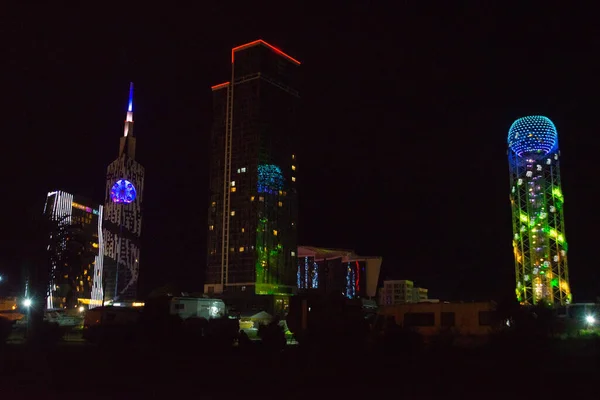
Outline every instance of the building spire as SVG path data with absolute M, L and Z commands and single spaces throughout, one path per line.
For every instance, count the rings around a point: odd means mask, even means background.
M 129 97 L 127 113 L 124 130 L 124 135 L 126 138 L 129 134 L 133 135 L 133 82 L 130 82 Z

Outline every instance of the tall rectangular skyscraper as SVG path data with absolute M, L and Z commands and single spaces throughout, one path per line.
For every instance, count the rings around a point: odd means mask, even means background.
M 129 100 L 123 136 L 121 136 L 118 157 L 107 167 L 103 229 L 104 247 L 104 263 L 103 268 L 98 268 L 94 274 L 95 283 L 92 297 L 93 305 L 100 305 L 105 302 L 126 301 L 136 300 L 137 294 L 139 270 L 140 242 L 142 218 L 142 205 L 145 171 L 143 166 L 136 161 L 136 139 L 133 134 L 133 83 L 130 87 Z
M 47 309 L 72 307 L 78 304 L 90 304 L 94 283 L 93 278 L 94 270 L 102 267 L 103 256 L 102 249 L 102 223 L 103 207 L 81 197 L 62 191 L 54 191 L 48 193 L 44 209 L 44 215 L 57 223 L 60 231 L 59 242 L 54 243 L 52 262 L 52 268 L 50 272 L 46 305 Z
M 258 40 L 232 49 L 230 81 L 212 87 L 213 93 L 214 116 L 210 147 L 211 152 L 210 171 L 210 196 L 208 236 L 208 257 L 205 293 L 252 293 L 260 295 L 285 295 L 294 294 L 297 264 L 297 161 L 294 149 L 299 131 L 297 116 L 299 101 L 297 74 L 300 62 L 262 40 Z

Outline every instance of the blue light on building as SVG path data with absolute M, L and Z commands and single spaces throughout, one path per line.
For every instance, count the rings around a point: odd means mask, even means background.
M 257 189 L 258 193 L 276 194 L 283 189 L 284 181 L 283 175 L 281 170 L 278 166 L 270 164 L 262 164 L 258 166 L 258 176 Z
M 558 139 L 557 130 L 551 120 L 543 116 L 528 116 L 516 120 L 510 128 L 507 140 L 510 149 L 516 153 L 520 157 L 529 153 L 536 153 L 544 155 L 549 154 L 558 147 Z
M 111 200 L 115 203 L 122 203 L 127 204 L 131 203 L 135 200 L 136 196 L 136 190 L 133 184 L 129 181 L 125 179 L 119 179 L 113 186 L 110 194 Z

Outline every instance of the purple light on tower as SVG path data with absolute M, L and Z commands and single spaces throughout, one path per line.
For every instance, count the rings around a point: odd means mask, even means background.
M 133 82 L 131 82 L 130 85 L 129 97 L 128 108 L 128 112 L 133 112 Z
M 110 195 L 111 199 L 114 203 L 122 203 L 127 204 L 131 203 L 135 200 L 136 196 L 136 191 L 134 185 L 129 181 L 125 179 L 121 179 L 116 182 L 111 189 Z

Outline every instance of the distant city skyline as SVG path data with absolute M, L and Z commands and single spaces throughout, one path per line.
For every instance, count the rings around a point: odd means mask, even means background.
M 5 143 L 0 166 L 10 179 L 6 195 L 0 201 L 0 268 L 2 293 L 21 290 L 21 273 L 31 261 L 32 235 L 30 216 L 40 214 L 47 193 L 58 189 L 104 204 L 106 193 L 106 166 L 116 158 L 115 139 L 122 134 L 129 81 L 136 82 L 135 116 L 136 158 L 146 169 L 139 297 L 143 297 L 166 284 L 187 292 L 201 291 L 205 283 L 209 218 L 206 206 L 209 185 L 210 131 L 213 118 L 211 85 L 229 80 L 231 48 L 261 38 L 303 63 L 298 69 L 302 99 L 298 129 L 302 134 L 297 145 L 298 241 L 313 246 L 354 249 L 357 253 L 383 256 L 381 275 L 390 279 L 410 278 L 442 299 L 459 300 L 515 299 L 515 264 L 505 136 L 513 121 L 525 115 L 546 115 L 560 131 L 561 186 L 568 203 L 564 212 L 568 243 L 569 282 L 574 302 L 595 301 L 600 287 L 593 231 L 600 217 L 589 211 L 589 200 L 600 196 L 600 188 L 593 184 L 597 175 L 596 155 L 600 141 L 593 94 L 600 84 L 595 78 L 600 62 L 590 50 L 596 46 L 592 8 L 548 5 L 542 8 L 523 3 L 518 12 L 498 4 L 467 8 L 444 4 L 435 16 L 424 3 L 382 5 L 368 3 L 356 8 L 324 4 L 318 14 L 302 6 L 290 6 L 284 19 L 249 4 L 243 12 L 220 3 L 210 7 L 194 3 L 186 11 L 146 10 L 144 16 L 130 7 L 97 20 L 81 18 L 81 10 L 37 7 L 22 18 L 8 9 L 5 14 L 5 94 L 3 127 Z

